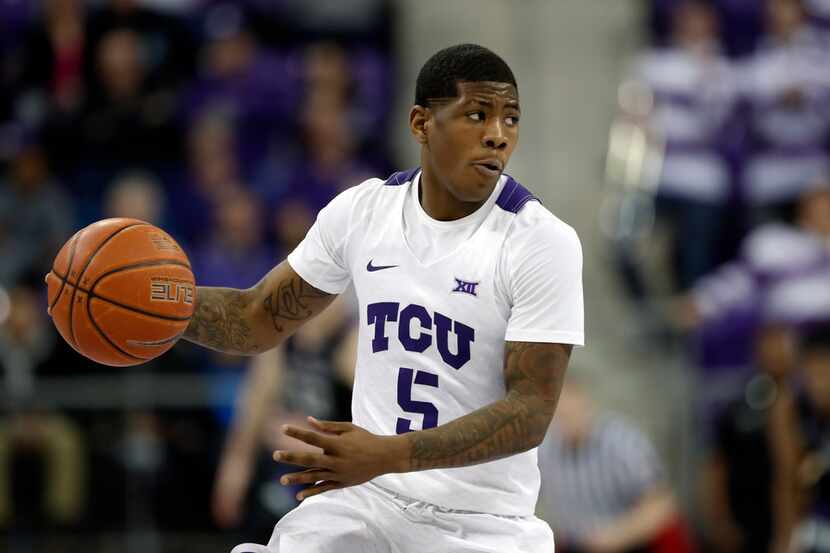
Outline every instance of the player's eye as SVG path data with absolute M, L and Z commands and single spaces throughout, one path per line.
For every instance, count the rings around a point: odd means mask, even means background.
M 518 124 L 519 122 L 519 117 L 517 116 L 509 116 L 506 118 L 506 122 L 508 126 L 514 126 Z
M 473 120 L 479 122 L 484 121 L 485 117 L 485 113 L 482 111 L 475 111 L 477 112 L 472 112 L 467 114 L 468 117 Z

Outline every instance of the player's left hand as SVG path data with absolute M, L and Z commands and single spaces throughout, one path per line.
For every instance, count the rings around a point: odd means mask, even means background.
M 306 467 L 303 471 L 283 475 L 280 481 L 282 485 L 314 484 L 297 494 L 297 499 L 302 500 L 326 491 L 357 485 L 389 472 L 400 472 L 405 453 L 398 436 L 379 436 L 351 423 L 343 422 L 321 421 L 309 416 L 309 423 L 319 431 L 309 430 L 288 424 L 281 427 L 284 434 L 321 449 L 321 452 L 294 451 L 279 450 L 274 452 L 273 460 Z

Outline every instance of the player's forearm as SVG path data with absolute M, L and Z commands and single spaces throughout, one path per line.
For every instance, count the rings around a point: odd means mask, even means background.
M 400 437 L 406 441 L 405 458 L 402 464 L 405 472 L 412 471 L 465 466 L 496 460 L 528 450 L 539 445 L 543 439 L 554 411 L 541 398 L 523 397 L 514 391 L 505 398 L 441 426 L 427 430 L 408 433 Z
M 262 339 L 262 331 L 257 332 L 257 323 L 254 316 L 254 294 L 249 290 L 241 290 L 228 288 L 198 287 L 194 314 L 183 337 L 188 340 L 203 346 L 220 352 L 245 355 L 258 353 L 271 348 L 263 348 Z
M 334 300 L 335 296 L 314 288 L 306 282 L 284 261 L 274 268 L 254 287 L 244 290 L 225 288 L 198 287 L 194 315 L 185 333 L 184 338 L 201 345 L 221 352 L 242 355 L 253 355 L 272 349 L 292 334 L 297 328 L 322 311 Z
M 522 452 L 537 446 L 542 442 L 557 405 L 571 351 L 571 345 L 524 342 L 507 342 L 505 349 L 505 375 L 507 394 L 504 398 L 448 423 L 432 429 L 405 434 L 408 456 L 403 464 L 408 471 L 465 466 L 495 460 Z

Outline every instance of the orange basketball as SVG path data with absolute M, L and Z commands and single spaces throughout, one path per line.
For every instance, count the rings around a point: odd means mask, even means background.
M 77 232 L 60 250 L 46 279 L 48 286 L 48 310 L 60 334 L 78 352 L 99 363 L 115 366 L 137 365 L 157 357 L 172 347 L 185 331 L 193 314 L 196 289 L 190 263 L 180 246 L 164 231 L 140 220 L 121 218 L 100 220 Z

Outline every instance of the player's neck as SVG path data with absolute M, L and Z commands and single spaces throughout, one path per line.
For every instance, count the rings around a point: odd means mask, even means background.
M 450 221 L 460 219 L 473 213 L 484 204 L 486 200 L 479 202 L 466 202 L 456 199 L 439 180 L 428 166 L 424 165 L 420 176 L 419 195 L 419 200 L 423 209 L 431 218 L 441 221 Z

